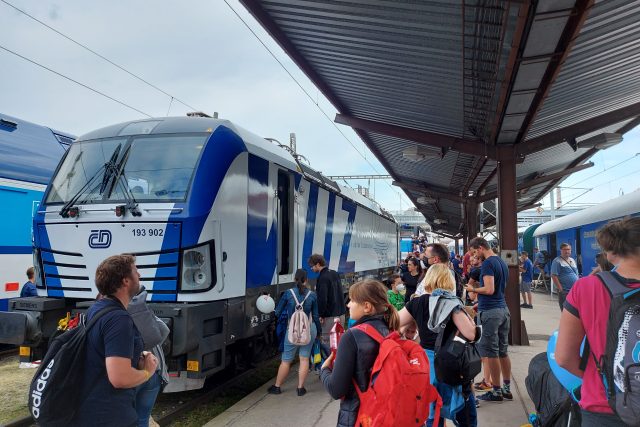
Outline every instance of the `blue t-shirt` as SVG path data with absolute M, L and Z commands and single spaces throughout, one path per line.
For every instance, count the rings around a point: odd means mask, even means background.
M 498 256 L 491 256 L 482 263 L 480 275 L 481 288 L 484 286 L 484 276 L 494 276 L 494 293 L 491 295 L 478 294 L 478 311 L 484 311 L 497 308 L 502 308 L 506 307 L 506 302 L 504 296 L 504 292 L 508 277 L 508 268 L 505 262 Z
M 82 392 L 85 398 L 79 408 L 74 420 L 71 424 L 75 426 L 126 426 L 135 425 L 138 419 L 134 404 L 135 400 L 135 388 L 125 389 L 116 389 L 110 383 L 107 375 L 105 358 L 113 356 L 131 359 L 131 366 L 136 368 L 143 349 L 143 341 L 131 317 L 120 302 L 109 298 L 105 298 L 95 303 L 87 312 L 87 323 L 100 310 L 110 305 L 118 306 L 123 309 L 109 312 L 101 317 L 88 333 L 84 372 L 85 372 Z
M 523 284 L 524 283 L 531 283 L 533 279 L 533 263 L 527 258 L 523 263 L 523 267 L 524 271 L 521 274 Z
M 454 269 L 457 273 L 462 274 L 462 270 L 460 265 L 461 261 L 456 258 L 453 258 L 451 261 Z
M 23 297 L 38 296 L 37 291 L 35 284 L 30 281 L 27 281 L 23 286 L 19 297 Z
M 579 278 L 577 266 L 574 260 L 570 257 L 566 260 L 561 257 L 556 257 L 553 261 L 551 267 L 551 275 L 557 276 L 564 292 L 568 292 Z

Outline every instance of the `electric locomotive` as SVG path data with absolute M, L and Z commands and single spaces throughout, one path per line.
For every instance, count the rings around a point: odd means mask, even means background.
M 273 314 L 260 312 L 255 303 L 265 293 L 276 299 L 292 285 L 296 268 L 307 268 L 307 258 L 313 253 L 323 253 L 330 267 L 341 275 L 345 292 L 352 281 L 365 276 L 380 277 L 390 273 L 397 263 L 398 237 L 396 220 L 372 201 L 349 188 L 342 187 L 297 160 L 290 152 L 228 121 L 203 117 L 175 117 L 142 120 L 114 125 L 88 133 L 72 144 L 59 166 L 34 217 L 34 259 L 39 297 L 18 299 L 0 322 L 12 322 L 14 343 L 40 349 L 55 332 L 56 323 L 65 313 L 85 310 L 98 293 L 94 283 L 95 267 L 108 256 L 121 253 L 133 253 L 153 311 L 171 328 L 165 349 L 171 380 L 165 391 L 179 391 L 202 387 L 205 378 L 233 363 L 236 354 L 259 354 L 270 341 Z

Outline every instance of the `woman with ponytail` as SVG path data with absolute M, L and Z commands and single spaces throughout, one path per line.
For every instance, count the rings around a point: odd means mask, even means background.
M 330 355 L 322 366 L 321 379 L 326 390 L 335 399 L 342 399 L 337 423 L 337 427 L 349 427 L 354 426 L 358 415 L 359 399 L 354 384 L 363 392 L 367 390 L 372 369 L 379 350 L 379 343 L 364 332 L 350 327 L 345 333 L 338 346 L 334 362 L 334 354 Z M 352 285 L 349 290 L 350 301 L 348 305 L 351 319 L 356 319 L 356 325 L 365 323 L 373 327 L 384 337 L 391 331 L 399 330 L 399 320 L 398 313 L 394 306 L 389 303 L 387 297 L 387 289 L 381 282 L 371 279 L 366 279 Z
M 312 317 L 311 330 L 311 341 L 306 345 L 300 346 L 290 343 L 286 332 L 284 338 L 284 350 L 282 354 L 281 361 L 278 371 L 275 384 L 268 389 L 269 394 L 279 394 L 282 392 L 280 387 L 288 375 L 297 351 L 299 350 L 299 365 L 297 395 L 302 396 L 307 393 L 304 384 L 309 371 L 309 367 L 310 357 L 313 345 L 318 333 L 321 329 L 320 319 L 318 313 L 318 306 L 317 295 L 307 288 L 307 275 L 306 271 L 302 269 L 298 269 L 294 276 L 296 287 L 289 290 L 285 291 L 280 299 L 275 311 L 276 319 L 280 318 L 281 314 L 286 311 L 290 316 L 294 313 L 296 305 L 296 299 L 301 304 L 306 315 Z

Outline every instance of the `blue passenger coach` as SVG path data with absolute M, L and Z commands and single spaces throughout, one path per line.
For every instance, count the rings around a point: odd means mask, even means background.
M 572 247 L 572 255 L 576 260 L 579 271 L 582 275 L 588 275 L 596 267 L 595 256 L 600 250 L 595 237 L 597 229 L 611 220 L 621 219 L 627 216 L 640 216 L 640 190 L 630 193 L 583 210 L 540 225 L 533 234 L 539 250 L 547 250 L 553 260 L 558 254 L 561 243 L 569 243 Z
M 0 204 L 3 208 L 0 223 L 0 312 L 7 309 L 8 299 L 18 297 L 22 285 L 26 280 L 25 270 L 32 265 L 32 220 L 48 183 L 66 148 L 73 140 L 73 136 L 0 113 Z
M 313 253 L 325 254 L 329 267 L 340 272 L 345 288 L 358 277 L 387 275 L 397 262 L 398 246 L 396 221 L 372 201 L 297 162 L 289 152 L 227 121 L 201 117 L 177 117 L 136 121 L 107 127 L 82 136 L 71 146 L 53 178 L 34 221 L 36 257 L 38 261 L 38 291 L 41 296 L 38 307 L 17 306 L 12 319 L 17 325 L 39 324 L 39 328 L 17 327 L 23 333 L 13 337 L 34 346 L 38 332 L 45 338 L 52 323 L 47 312 L 77 310 L 81 302 L 96 298 L 94 277 L 97 264 L 112 254 L 135 253 L 142 284 L 147 288 L 152 309 L 170 326 L 171 334 L 165 348 L 172 379 L 166 391 L 200 388 L 205 378 L 229 365 L 237 354 L 259 353 L 269 338 L 272 314 L 259 312 L 255 301 L 265 293 L 276 299 L 292 285 L 296 268 L 307 267 L 307 258 Z

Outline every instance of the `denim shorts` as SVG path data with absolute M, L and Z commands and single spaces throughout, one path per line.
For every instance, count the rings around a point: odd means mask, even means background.
M 315 323 L 311 322 L 311 339 L 308 345 L 302 346 L 294 345 L 289 342 L 288 337 L 288 333 L 285 333 L 284 349 L 282 355 L 281 360 L 286 362 L 291 361 L 295 358 L 297 352 L 299 351 L 299 356 L 302 358 L 306 358 L 310 357 L 313 345 L 317 335 L 317 329 Z
M 482 327 L 482 334 L 478 346 L 479 351 L 482 357 L 507 357 L 508 339 L 510 328 L 510 313 L 507 307 L 502 308 L 498 308 L 482 311 L 478 315 L 479 321 Z

